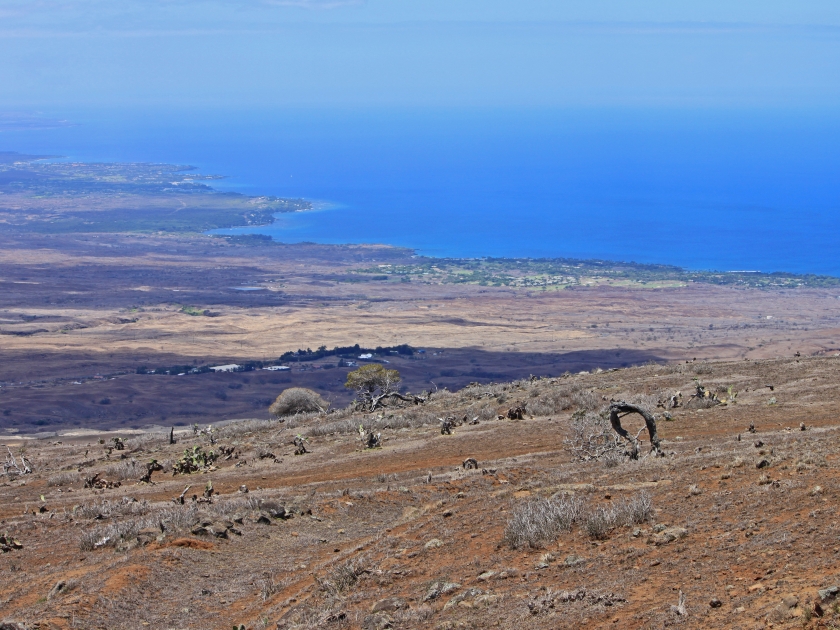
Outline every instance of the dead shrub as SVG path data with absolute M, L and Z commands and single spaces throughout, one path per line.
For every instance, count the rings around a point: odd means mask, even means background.
M 140 530 L 158 525 L 155 519 L 141 517 L 127 520 L 86 531 L 82 535 L 80 541 L 80 551 L 91 551 L 95 549 L 107 547 L 115 547 L 136 537 Z
M 554 541 L 561 532 L 570 530 L 574 523 L 578 521 L 583 511 L 584 503 L 582 499 L 572 496 L 564 495 L 558 498 L 546 499 L 537 499 L 517 508 L 513 514 L 505 529 L 503 540 L 512 548 L 518 548 L 526 545 L 532 548 L 539 548 Z
M 371 571 L 367 558 L 360 557 L 350 559 L 329 569 L 324 577 L 315 576 L 315 580 L 321 590 L 333 596 L 339 595 L 355 585 L 358 581 L 360 576 Z
M 573 393 L 571 397 L 572 407 L 576 407 L 585 411 L 594 411 L 601 407 L 603 400 L 593 392 L 588 390 L 582 390 Z
M 653 509 L 652 498 L 646 492 L 642 492 L 637 495 L 626 500 L 622 503 L 620 503 L 618 508 L 621 524 L 626 525 L 642 524 L 650 520 L 653 515 Z
M 536 397 L 528 402 L 528 408 L 531 414 L 537 416 L 544 416 L 561 413 L 575 406 L 571 398 L 571 394 L 568 388 L 555 388 L 547 391 Z
M 297 387 L 293 387 L 283 391 L 269 408 L 270 413 L 278 417 L 283 417 L 301 413 L 314 412 L 325 413 L 330 404 L 322 398 L 318 393 L 310 389 Z
M 82 518 L 95 519 L 99 519 L 115 517 L 136 516 L 141 516 L 149 513 L 151 508 L 146 500 L 138 501 L 129 497 L 124 497 L 117 501 L 102 500 L 98 502 L 96 501 L 90 504 L 84 504 L 74 509 L 74 514 Z
M 134 459 L 120 461 L 106 468 L 104 475 L 108 481 L 121 481 L 131 479 L 139 479 L 142 475 L 146 473 L 146 467 L 138 462 Z
M 597 540 L 604 540 L 608 537 L 610 532 L 616 525 L 617 516 L 614 509 L 610 507 L 599 507 L 585 515 L 582 526 L 587 535 L 592 539 Z
M 50 477 L 48 480 L 47 485 L 51 487 L 68 486 L 75 484 L 81 483 L 81 476 L 76 472 L 63 472 Z
M 650 519 L 653 514 L 652 502 L 650 496 L 645 493 L 641 493 L 636 496 L 609 506 L 601 506 L 587 513 L 582 520 L 582 528 L 592 540 L 604 540 L 609 537 L 612 530 L 618 527 L 644 523 Z
M 579 411 L 572 415 L 570 430 L 570 435 L 564 442 L 571 453 L 573 459 L 577 461 L 588 461 L 601 459 L 609 453 L 614 460 L 616 455 L 622 452 L 619 437 L 613 430 L 607 418 L 591 411 Z

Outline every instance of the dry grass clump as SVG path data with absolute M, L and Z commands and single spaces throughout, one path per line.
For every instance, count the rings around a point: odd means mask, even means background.
M 570 530 L 584 512 L 584 500 L 573 496 L 564 495 L 559 498 L 539 499 L 530 502 L 516 509 L 505 529 L 503 540 L 512 548 L 518 548 L 526 545 L 533 548 L 538 548 L 554 541 L 561 532 Z
M 104 500 L 88 504 L 84 504 L 75 508 L 74 513 L 82 518 L 95 519 L 99 519 L 115 517 L 139 516 L 147 514 L 152 510 L 149 504 L 146 500 L 138 501 L 132 498 L 124 497 L 121 500 L 115 501 Z
M 329 569 L 324 577 L 314 576 L 315 581 L 321 590 L 330 595 L 336 596 L 342 594 L 357 583 L 361 575 L 370 572 L 369 560 L 365 557 L 356 557 L 348 560 Z
M 652 517 L 653 513 L 652 502 L 650 496 L 643 492 L 636 496 L 610 506 L 601 506 L 588 513 L 582 521 L 582 528 L 591 539 L 598 540 L 603 540 L 607 538 L 612 530 L 618 527 L 644 523 Z
M 515 510 L 505 529 L 503 540 L 512 548 L 518 548 L 526 545 L 532 548 L 540 548 L 552 543 L 560 533 L 571 530 L 574 525 L 578 524 L 588 537 L 597 540 L 606 539 L 614 528 L 647 522 L 653 516 L 653 508 L 650 496 L 643 492 L 635 496 L 609 506 L 600 506 L 590 510 L 583 499 L 572 496 L 563 495 L 559 498 L 545 499 L 538 499 L 521 506 Z
M 109 547 L 115 547 L 137 536 L 142 529 L 158 525 L 154 518 L 141 517 L 127 520 L 92 529 L 83 533 L 80 540 L 80 551 L 91 551 L 98 548 Z
M 283 391 L 269 408 L 270 413 L 278 417 L 290 416 L 301 413 L 314 412 L 324 413 L 329 408 L 329 403 L 325 400 L 316 392 L 310 389 L 297 387 L 292 387 Z
M 218 435 L 220 439 L 231 439 L 237 437 L 264 432 L 278 423 L 267 420 L 249 419 L 245 420 L 239 420 L 226 425 L 218 429 Z
M 76 472 L 65 472 L 56 474 L 48 479 L 47 484 L 50 487 L 68 486 L 82 482 L 81 481 L 81 476 Z
M 574 460 L 579 461 L 588 461 L 601 459 L 611 453 L 613 461 L 620 450 L 621 444 L 617 435 L 613 430 L 608 419 L 604 416 L 590 411 L 580 411 L 573 414 L 570 425 L 570 433 L 568 438 L 564 441 Z
M 104 475 L 109 481 L 121 481 L 129 479 L 139 479 L 146 471 L 145 467 L 134 459 L 122 460 L 106 468 Z

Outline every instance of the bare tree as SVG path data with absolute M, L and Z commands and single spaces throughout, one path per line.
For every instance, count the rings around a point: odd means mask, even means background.
M 3 463 L 4 473 L 12 475 L 12 474 L 23 475 L 32 473 L 32 463 L 21 453 L 19 460 L 13 455 L 9 447 L 7 446 L 8 455 L 6 461 Z
M 646 427 L 651 444 L 651 453 L 659 456 L 663 455 L 660 442 L 657 434 L 655 418 L 650 412 L 640 406 L 622 401 L 612 401 L 609 408 L 610 414 L 610 422 L 613 429 L 618 435 L 626 440 L 630 445 L 630 450 L 628 453 L 632 459 L 637 459 L 639 455 L 639 443 L 638 436 L 632 436 L 621 426 L 621 417 L 625 416 L 631 413 L 636 413 L 640 415 L 644 418 Z

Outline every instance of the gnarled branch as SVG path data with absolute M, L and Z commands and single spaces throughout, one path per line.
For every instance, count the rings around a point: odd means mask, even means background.
M 633 451 L 630 457 L 638 458 L 638 438 L 630 435 L 621 425 L 620 417 L 632 413 L 636 413 L 640 415 L 644 418 L 651 445 L 651 452 L 657 455 L 663 455 L 661 448 L 661 444 L 657 434 L 655 418 L 650 412 L 640 406 L 622 401 L 612 401 L 610 405 L 610 422 L 614 431 L 632 445 Z

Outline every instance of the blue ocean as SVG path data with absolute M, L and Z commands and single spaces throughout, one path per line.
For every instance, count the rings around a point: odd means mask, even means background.
M 692 269 L 783 271 L 840 275 L 840 113 L 828 111 L 758 110 L 498 110 L 490 109 L 417 110 L 137 111 L 76 110 L 49 113 L 73 124 L 43 129 L 5 129 L 0 135 L 0 150 L 63 155 L 73 160 L 166 162 L 195 165 L 202 173 L 226 175 L 214 187 L 248 194 L 306 198 L 317 202 L 317 211 L 279 216 L 275 225 L 231 231 L 266 233 L 283 242 L 384 243 L 412 248 L 421 254 L 444 257 L 570 257 L 673 264 Z

